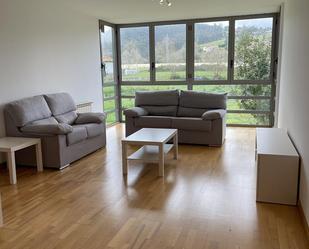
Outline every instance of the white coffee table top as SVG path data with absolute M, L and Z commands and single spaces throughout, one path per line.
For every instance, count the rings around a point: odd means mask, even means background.
M 131 142 L 135 142 L 154 143 L 164 143 L 171 139 L 177 132 L 177 129 L 172 129 L 148 128 L 144 128 L 140 130 L 123 139 L 122 140 L 122 141 Z
M 0 138 L 0 151 L 4 152 L 7 151 L 14 151 L 19 150 L 36 144 L 41 140 L 38 138 L 33 138 L 15 137 L 2 137 L 4 138 Z

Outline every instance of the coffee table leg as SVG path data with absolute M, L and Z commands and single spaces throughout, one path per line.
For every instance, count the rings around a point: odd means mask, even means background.
M 159 176 L 162 176 L 163 178 L 164 174 L 164 146 L 163 148 L 164 144 L 160 144 L 159 147 Z
M 36 153 L 37 169 L 40 172 L 44 171 L 43 170 L 42 154 L 41 146 L 41 142 L 40 142 L 35 146 L 36 148 Z
M 122 142 L 122 164 L 123 174 L 126 175 L 127 173 L 127 167 L 128 169 L 127 162 L 127 145 L 123 140 Z
M 177 134 L 173 137 L 174 151 L 174 159 L 177 160 L 178 158 L 178 134 L 176 133 Z
M 8 152 L 7 154 L 8 168 L 9 168 L 10 182 L 11 184 L 15 184 L 17 183 L 16 172 L 15 155 L 14 151 L 12 152 Z

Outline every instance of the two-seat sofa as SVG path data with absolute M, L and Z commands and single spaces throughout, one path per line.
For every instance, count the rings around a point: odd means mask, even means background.
M 208 145 L 213 146 L 219 146 L 223 144 L 225 139 L 226 121 L 226 108 L 227 94 L 215 94 L 203 92 L 191 91 L 184 91 L 172 90 L 170 91 L 137 91 L 135 95 L 135 107 L 124 111 L 126 122 L 126 136 L 131 134 L 142 128 L 174 128 L 178 129 L 179 143 Z
M 6 135 L 17 137 L 34 137 L 41 138 L 44 167 L 48 167 L 61 169 L 84 156 L 101 148 L 106 145 L 106 135 L 105 114 L 101 113 L 77 113 L 74 101 L 70 95 L 66 93 L 55 93 L 57 94 L 41 95 L 15 101 L 7 104 L 4 108 L 4 113 L 6 128 Z M 35 152 L 33 148 L 29 148 L 16 152 L 16 159 L 17 163 L 25 165 L 31 165 L 35 164 Z

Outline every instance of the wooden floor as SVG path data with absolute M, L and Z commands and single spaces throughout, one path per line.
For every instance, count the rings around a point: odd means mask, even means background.
M 2 196 L 5 226 L 0 229 L 0 248 L 23 248 L 67 248 L 81 249 L 96 248 L 160 249 L 164 248 L 251 249 L 308 249 L 309 245 L 306 239 L 297 207 L 268 204 L 256 204 L 255 199 L 255 179 L 254 148 L 255 130 L 250 128 L 229 128 L 225 145 L 221 148 L 211 148 L 203 146 L 180 146 L 178 162 L 172 160 L 166 164 L 165 178 L 158 178 L 158 165 L 144 165 L 140 164 L 130 165 L 127 179 L 123 178 L 121 171 L 121 154 L 120 139 L 123 135 L 123 125 L 118 125 L 108 129 L 108 143 L 107 147 L 73 164 L 63 171 L 47 170 L 40 174 L 31 168 L 18 168 L 17 173 L 18 185 L 14 186 L 9 185 L 8 173 L 4 167 L 0 170 L 0 189 Z

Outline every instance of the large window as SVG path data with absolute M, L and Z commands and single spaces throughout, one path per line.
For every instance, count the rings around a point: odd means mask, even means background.
M 122 81 L 150 81 L 150 68 L 149 45 L 149 27 L 129 27 L 127 28 L 121 28 L 120 31 L 121 57 L 121 69 Z
M 218 22 L 203 22 L 195 24 L 194 51 L 195 51 L 194 58 L 194 80 L 209 80 L 213 81 L 220 80 L 228 80 L 228 59 L 229 25 L 229 21 L 220 21 Z
M 227 124 L 235 125 L 272 126 L 274 121 L 273 115 L 275 102 L 276 69 L 278 18 L 278 13 L 270 14 L 192 20 L 122 25 L 117 25 L 118 36 L 117 40 L 119 51 L 118 63 L 119 91 L 121 95 L 119 103 L 117 98 L 109 100 L 106 104 L 110 109 L 117 108 L 122 110 L 134 106 L 134 93 L 138 90 L 163 90 L 170 89 L 195 90 L 211 92 L 228 93 L 228 109 Z M 113 87 L 103 95 L 107 96 L 113 96 Z M 110 78 L 115 78 L 110 70 L 108 74 Z M 121 114 L 119 119 L 123 121 Z
M 176 80 L 186 81 L 186 24 L 177 24 L 175 25 L 161 25 L 155 27 L 155 57 L 156 65 L 155 69 L 156 75 L 156 81 L 171 81 Z

